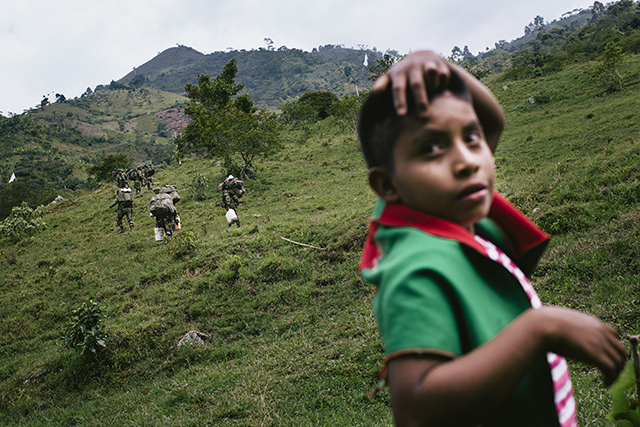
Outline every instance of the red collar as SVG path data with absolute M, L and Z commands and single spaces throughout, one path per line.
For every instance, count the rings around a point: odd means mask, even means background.
M 369 229 L 369 235 L 364 247 L 360 265 L 360 270 L 374 267 L 381 252 L 379 246 L 374 239 L 375 232 L 380 225 L 394 227 L 408 226 L 413 227 L 435 236 L 456 240 L 486 256 L 486 250 L 474 238 L 473 234 L 459 224 L 446 220 L 421 213 L 401 205 L 386 205 L 380 217 L 372 220 Z M 540 229 L 523 214 L 497 192 L 494 192 L 494 197 L 488 217 L 500 225 L 511 244 L 514 258 L 519 259 L 532 249 L 549 240 L 550 236 Z

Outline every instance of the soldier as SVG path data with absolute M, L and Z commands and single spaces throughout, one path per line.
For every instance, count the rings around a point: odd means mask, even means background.
M 117 217 L 117 224 L 120 228 L 117 232 L 119 235 L 125 231 L 123 227 L 122 220 L 125 215 L 126 215 L 130 228 L 130 231 L 132 231 L 134 226 L 132 219 L 133 204 L 134 196 L 132 191 L 129 187 L 125 187 L 116 189 L 116 197 L 112 204 L 108 207 L 110 208 L 115 207 L 113 206 L 118 205 Z
M 150 214 L 156 218 L 156 228 L 162 228 L 167 236 L 171 236 L 175 228 L 176 214 L 177 214 L 171 193 L 166 191 L 161 191 L 160 187 L 155 187 L 153 190 L 155 194 L 150 201 Z
M 239 200 L 246 190 L 243 187 L 243 182 L 239 180 L 231 175 L 229 175 L 219 186 L 219 188 L 222 192 L 222 199 L 220 205 L 228 210 L 226 211 L 233 210 L 236 214 L 234 219 L 234 215 L 230 215 L 229 227 L 234 223 L 236 223 L 237 227 L 240 227 L 240 222 L 237 216 L 237 209 L 239 204 Z
M 123 169 L 119 169 L 116 173 L 116 183 L 117 187 L 122 188 L 128 187 L 128 182 L 127 177 Z
M 140 194 L 142 185 L 142 176 L 141 176 L 139 167 L 134 169 L 129 169 L 128 173 L 127 171 L 127 176 L 129 181 L 133 181 L 135 192 L 135 194 Z
M 151 177 L 155 174 L 155 170 L 152 164 L 145 164 L 143 167 L 142 171 L 143 175 L 143 187 L 146 182 L 146 184 L 148 189 L 152 191 L 152 181 Z

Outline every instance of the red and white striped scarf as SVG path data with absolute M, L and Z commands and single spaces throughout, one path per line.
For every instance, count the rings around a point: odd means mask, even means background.
M 560 427 L 578 427 L 577 414 L 575 402 L 567 364 L 564 358 L 554 353 L 549 352 L 546 357 L 550 367 L 553 382 L 554 392 L 554 400 L 558 416 Z M 490 242 L 476 235 L 475 240 L 483 246 L 488 257 L 504 266 L 518 281 L 529 298 L 531 303 L 532 308 L 537 309 L 543 306 L 533 287 L 526 276 L 508 256 Z

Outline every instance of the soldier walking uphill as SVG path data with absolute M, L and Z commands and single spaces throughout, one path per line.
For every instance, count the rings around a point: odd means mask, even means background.
M 133 168 L 128 170 L 127 173 L 127 177 L 130 182 L 133 181 L 135 191 L 135 195 L 140 194 L 141 190 L 143 177 L 141 172 L 140 167 L 134 169 Z
M 156 228 L 162 228 L 167 236 L 171 236 L 175 229 L 177 213 L 175 205 L 180 199 L 176 187 L 168 185 L 162 188 L 157 187 L 153 188 L 155 194 L 150 201 L 150 214 L 156 218 Z
M 108 207 L 111 208 L 117 205 L 118 206 L 117 217 L 117 224 L 120 228 L 116 233 L 120 234 L 124 232 L 122 221 L 123 217 L 126 216 L 129 224 L 130 229 L 132 232 L 134 225 L 133 226 L 132 216 L 134 195 L 131 189 L 125 186 L 126 187 L 116 189 L 116 197 L 112 204 Z
M 112 170 L 112 174 L 115 178 L 117 187 L 120 188 L 128 187 L 128 182 L 127 175 L 124 171 L 123 169 L 117 169 L 113 171 Z
M 142 186 L 147 186 L 148 190 L 152 190 L 152 186 L 153 182 L 151 177 L 155 174 L 155 169 L 153 165 L 151 164 L 146 164 L 142 166 L 141 165 L 142 182 Z
M 219 188 L 222 192 L 222 199 L 220 205 L 228 211 L 233 210 L 236 214 L 234 219 L 229 220 L 229 227 L 235 222 L 238 228 L 240 226 L 240 222 L 237 216 L 237 209 L 241 198 L 245 192 L 242 181 L 230 175 L 219 185 Z

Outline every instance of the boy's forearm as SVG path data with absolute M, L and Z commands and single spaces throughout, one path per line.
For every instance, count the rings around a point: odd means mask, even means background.
M 526 311 L 493 339 L 464 356 L 454 360 L 446 361 L 431 359 L 409 358 L 394 360 L 389 363 L 389 379 L 394 413 L 398 419 L 398 425 L 474 425 L 485 420 L 498 410 L 509 395 L 537 361 L 549 351 L 596 367 L 602 372 L 605 386 L 611 385 L 624 366 L 626 358 L 625 346 L 619 342 L 615 329 L 596 318 L 573 310 L 556 307 L 544 307 Z M 450 419 L 452 412 L 456 414 L 455 420 Z
M 530 309 L 491 341 L 462 357 L 430 366 L 424 365 L 424 360 L 416 358 L 390 361 L 389 366 L 389 380 L 394 412 L 398 426 L 409 425 L 450 426 L 457 425 L 475 425 L 487 419 L 499 409 L 509 395 L 530 370 L 533 365 L 545 354 L 547 345 L 541 324 L 532 318 L 537 314 Z M 420 375 L 416 376 L 416 370 L 425 369 Z

